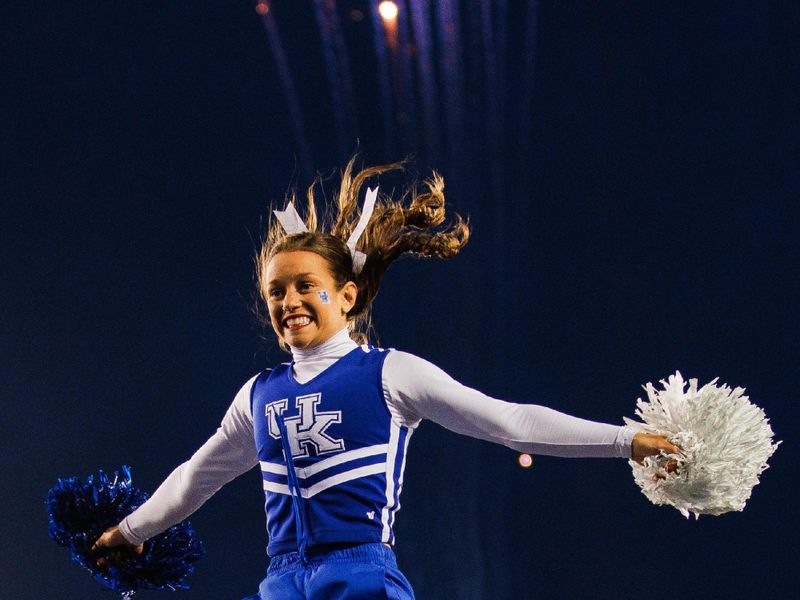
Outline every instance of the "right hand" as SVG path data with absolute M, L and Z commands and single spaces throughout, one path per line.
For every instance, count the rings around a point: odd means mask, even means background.
M 669 442 L 667 438 L 661 435 L 639 432 L 634 435 L 632 442 L 632 459 L 641 464 L 646 456 L 659 456 L 663 453 L 684 455 L 681 448 Z M 674 459 L 669 459 L 662 466 L 666 473 L 676 473 L 678 469 L 678 462 Z M 658 472 L 652 476 L 654 482 L 667 477 L 663 472 Z
M 123 536 L 119 530 L 118 526 L 113 526 L 108 529 L 100 536 L 92 547 L 92 552 L 97 552 L 107 548 L 119 548 L 121 549 L 99 557 L 96 561 L 98 567 L 105 568 L 113 564 L 120 565 L 126 562 L 131 553 L 141 554 L 144 549 L 143 544 L 138 546 L 131 543 Z
M 677 446 L 673 444 L 664 436 L 639 432 L 633 436 L 631 448 L 632 459 L 642 465 L 645 457 L 650 456 L 658 456 L 663 453 L 676 454 L 683 454 L 682 450 Z M 669 473 L 675 469 L 668 469 Z

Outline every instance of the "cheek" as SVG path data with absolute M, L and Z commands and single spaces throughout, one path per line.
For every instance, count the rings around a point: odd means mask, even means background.
M 268 309 L 270 320 L 273 324 L 273 325 L 277 323 L 279 308 L 275 306 L 271 303 L 268 304 Z

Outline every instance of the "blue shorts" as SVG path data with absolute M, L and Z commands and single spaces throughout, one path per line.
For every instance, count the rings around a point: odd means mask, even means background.
M 252 596 L 254 600 L 415 600 L 410 583 L 398 569 L 394 552 L 380 542 L 353 546 L 348 548 L 316 552 L 311 547 L 307 553 L 307 565 L 303 565 L 297 552 L 286 553 L 273 557 L 269 565 L 266 578 L 260 584 L 258 596 Z

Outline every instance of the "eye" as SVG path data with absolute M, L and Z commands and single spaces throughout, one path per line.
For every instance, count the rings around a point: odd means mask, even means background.
M 301 291 L 309 291 L 313 289 L 314 287 L 314 283 L 309 281 L 304 281 L 299 284 L 298 289 Z
M 268 291 L 268 297 L 271 299 L 279 299 L 282 295 L 282 291 L 279 289 L 273 288 Z

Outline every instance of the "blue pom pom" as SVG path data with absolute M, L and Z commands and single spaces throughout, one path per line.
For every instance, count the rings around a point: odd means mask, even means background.
M 105 530 L 117 524 L 147 500 L 147 494 L 133 487 L 129 467 L 122 465 L 122 477 L 115 471 L 112 478 L 101 470 L 96 477 L 91 475 L 83 481 L 76 477 L 61 479 L 47 492 L 46 503 L 49 516 L 49 535 L 54 541 L 70 550 L 72 560 L 91 572 L 96 581 L 128 598 L 132 597 L 137 591 L 188 588 L 185 580 L 194 570 L 193 564 L 205 554 L 204 546 L 195 536 L 195 532 L 188 521 L 175 525 L 147 541 L 141 554 L 130 551 L 126 561 L 102 568 L 97 566 L 96 559 L 120 548 L 92 553 L 91 548 Z

